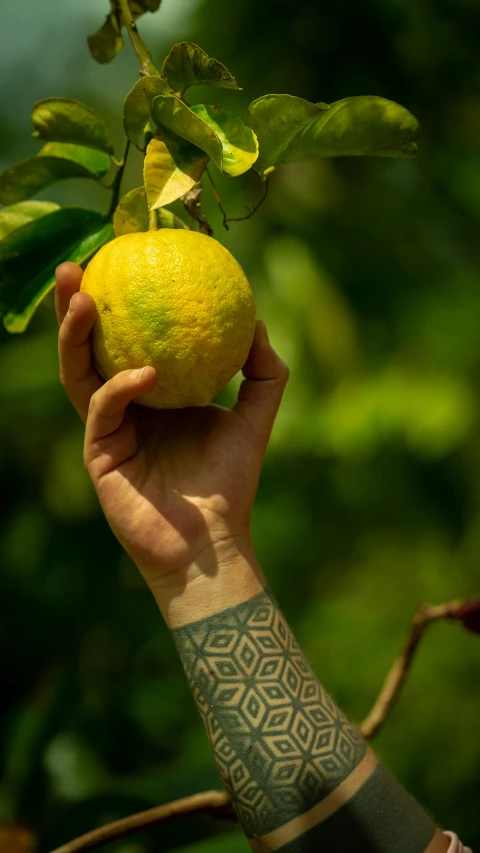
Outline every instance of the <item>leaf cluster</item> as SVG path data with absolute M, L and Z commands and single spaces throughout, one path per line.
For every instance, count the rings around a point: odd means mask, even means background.
M 69 260 L 82 264 L 87 262 L 104 243 L 114 237 L 112 224 L 99 212 L 75 207 L 63 208 L 48 201 L 32 201 L 28 199 L 60 180 L 81 177 L 101 182 L 114 166 L 113 145 L 107 128 L 99 116 L 80 102 L 63 98 L 47 98 L 35 104 L 32 112 L 33 136 L 45 143 L 38 153 L 6 169 L 0 176 L 0 202 L 6 206 L 0 212 L 0 309 L 5 327 L 12 332 L 23 332 L 39 303 L 53 286 L 55 269 L 59 263 Z
M 80 102 L 64 98 L 47 98 L 35 104 L 32 112 L 33 136 L 44 143 L 38 153 L 6 169 L 0 176 L 0 201 L 5 207 L 0 213 L 0 312 L 9 331 L 23 332 L 40 301 L 54 284 L 55 266 L 68 259 L 85 264 L 106 241 L 129 232 L 164 227 L 186 227 L 185 223 L 164 207 L 192 192 L 210 164 L 228 177 L 237 177 L 253 169 L 264 182 L 278 166 L 312 158 L 346 156 L 411 157 L 417 152 L 418 122 L 403 106 L 378 96 L 347 97 L 332 104 L 310 102 L 287 94 L 266 94 L 251 103 L 244 117 L 215 103 L 189 105 L 184 94 L 194 85 L 240 89 L 232 72 L 193 43 L 182 42 L 173 46 L 160 69 L 141 77 L 126 96 L 122 113 L 127 146 L 132 145 L 144 155 L 143 185 L 118 198 L 126 158 L 117 161 L 109 131 L 100 116 Z M 57 181 L 77 177 L 90 178 L 113 191 L 108 214 L 74 208 L 62 209 L 48 201 L 27 201 Z M 104 25 L 88 42 L 93 57 L 100 63 L 111 61 L 123 45 L 122 30 L 124 1 L 111 0 L 111 10 Z M 131 0 L 127 10 L 135 18 L 158 9 L 161 0 Z
M 113 60 L 124 47 L 122 28 L 126 26 L 117 0 L 110 0 L 111 9 L 102 27 L 96 32 L 87 38 L 88 47 L 93 58 L 101 64 L 106 64 Z M 161 0 L 130 0 L 129 7 L 135 20 L 146 12 L 154 12 L 159 9 Z

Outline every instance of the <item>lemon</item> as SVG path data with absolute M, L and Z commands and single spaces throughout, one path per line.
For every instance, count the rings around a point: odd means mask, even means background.
M 97 306 L 97 316 L 93 331 L 93 351 L 97 370 L 105 380 L 121 371 L 152 365 L 157 371 L 156 387 L 135 401 L 156 408 L 176 408 L 208 405 L 221 388 L 235 375 L 245 362 L 254 336 L 255 308 L 253 295 L 242 268 L 228 250 L 213 238 L 193 231 L 168 228 L 120 236 L 103 246 L 88 264 L 80 288 L 92 296 Z

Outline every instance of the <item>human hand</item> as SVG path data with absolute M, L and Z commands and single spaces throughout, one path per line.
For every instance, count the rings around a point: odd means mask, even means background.
M 139 371 L 123 371 L 104 384 L 93 367 L 90 337 L 96 314 L 95 302 L 87 293 L 79 292 L 82 270 L 77 264 L 63 263 L 57 270 L 56 307 L 60 327 L 59 340 L 60 375 L 62 383 L 78 413 L 86 423 L 84 461 L 107 519 L 115 535 L 139 568 L 152 590 L 190 581 L 200 573 L 214 570 L 221 561 L 229 562 L 238 552 L 250 548 L 249 521 L 265 451 L 288 376 L 288 369 L 269 344 L 265 326 L 260 320 L 257 324 L 254 341 L 243 371 L 244 377 L 235 406 L 230 410 L 216 405 L 175 410 L 157 410 L 131 404 L 135 398 L 151 390 L 155 384 L 155 368 L 146 367 Z

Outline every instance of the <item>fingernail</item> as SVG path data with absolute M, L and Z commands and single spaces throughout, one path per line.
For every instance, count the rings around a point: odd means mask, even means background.
M 133 379 L 138 381 L 142 379 L 145 372 L 148 368 L 149 367 L 142 367 L 144 368 L 137 369 L 131 372 L 129 376 L 129 378 Z
M 75 293 L 71 298 L 69 305 L 69 307 L 67 313 L 68 316 L 71 316 L 75 310 L 77 306 L 78 300 L 80 295 L 79 293 Z
M 269 338 L 265 322 L 261 319 L 258 323 L 259 334 L 260 338 L 260 342 L 265 346 L 269 346 L 270 344 Z

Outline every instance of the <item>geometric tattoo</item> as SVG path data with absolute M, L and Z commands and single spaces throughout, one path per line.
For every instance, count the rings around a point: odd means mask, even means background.
M 280 853 L 305 853 L 313 851 L 345 851 L 357 853 L 424 853 L 435 835 L 436 827 L 434 821 L 406 791 L 382 764 L 378 764 L 363 784 L 344 805 L 329 816 L 324 821 L 289 839 L 287 843 L 275 848 Z
M 253 838 L 266 834 L 309 810 L 337 788 L 359 763 L 365 754 L 367 745 L 357 728 L 347 720 L 321 686 L 308 665 L 268 589 L 249 600 L 212 616 L 173 630 L 174 639 L 211 743 L 220 775 L 247 836 Z

